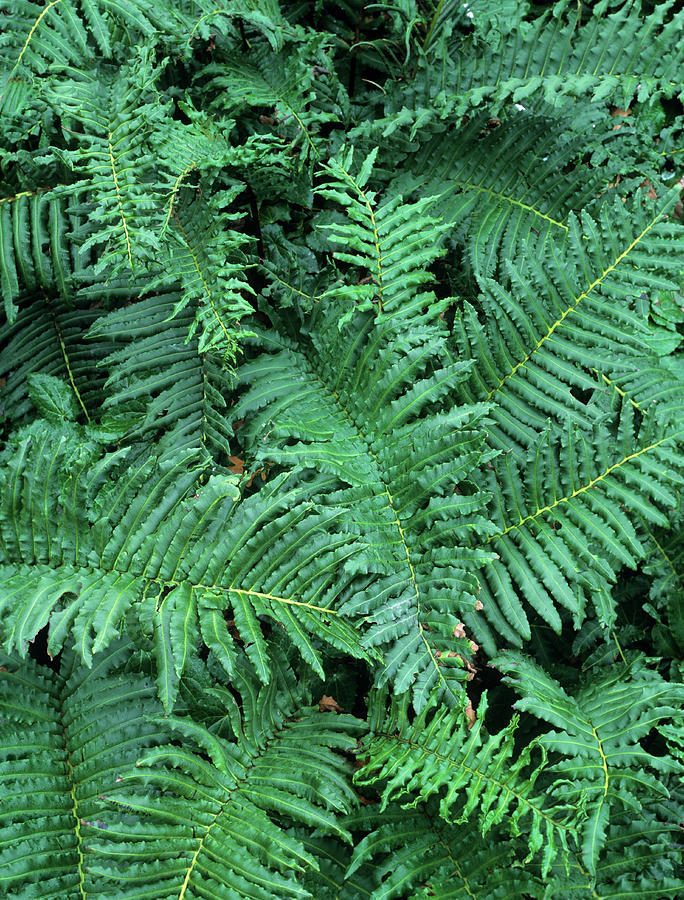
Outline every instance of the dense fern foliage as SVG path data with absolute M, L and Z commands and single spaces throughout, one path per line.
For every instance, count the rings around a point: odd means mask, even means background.
M 680 1 L 423 0 L 365 4 L 359 0 L 15 0 L 0 3 L 0 432 L 0 894 L 19 900 L 468 900 L 664 900 L 684 896 L 681 831 L 684 826 L 684 233 L 682 201 L 684 14 Z

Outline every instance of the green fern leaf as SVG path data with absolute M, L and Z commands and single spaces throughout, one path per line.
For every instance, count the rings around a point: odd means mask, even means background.
M 529 871 L 511 865 L 516 863 L 516 843 L 495 831 L 483 837 L 476 827 L 448 824 L 441 819 L 435 803 L 419 804 L 415 811 L 407 811 L 398 806 L 390 807 L 381 813 L 356 814 L 352 820 L 357 827 L 364 826 L 368 833 L 355 848 L 353 860 L 347 872 L 347 879 L 352 876 L 363 862 L 374 861 L 373 871 L 375 888 L 371 896 L 372 900 L 386 900 L 408 896 L 417 898 L 432 897 L 453 900 L 466 900 L 474 897 L 501 900 L 515 896 L 541 897 L 541 885 Z
M 101 877 L 97 844 L 111 830 L 117 832 L 118 820 L 101 800 L 104 793 L 116 789 L 116 782 L 140 754 L 164 739 L 164 732 L 152 717 L 160 711 L 151 680 L 139 671 L 125 672 L 130 656 L 130 646 L 124 642 L 102 654 L 93 669 L 78 668 L 73 655 L 65 653 L 61 673 L 48 676 L 32 662 L 3 658 L 0 670 L 2 723 L 0 727 L 0 755 L 2 759 L 5 807 L 0 828 L 0 883 L 6 896 L 55 900 L 66 897 L 103 896 L 107 888 Z
M 592 877 L 579 860 L 570 860 L 568 871 L 559 865 L 552 870 L 546 895 L 554 900 L 559 900 L 570 895 L 581 897 L 608 896 L 617 900 L 632 900 L 654 896 L 676 900 L 684 887 L 684 881 L 681 877 L 681 852 L 675 839 L 677 826 L 669 810 L 660 803 L 642 807 L 637 818 L 632 815 L 616 817 L 607 830 L 604 851 L 596 866 L 596 873 Z
M 308 706 L 310 695 L 277 653 L 274 660 L 277 676 L 267 687 L 260 686 L 242 659 L 236 667 L 231 686 L 241 697 L 241 720 L 233 717 L 234 740 L 229 740 L 186 718 L 163 719 L 169 742 L 153 749 L 137 762 L 136 770 L 124 776 L 122 789 L 107 797 L 123 811 L 135 812 L 136 823 L 129 831 L 131 843 L 111 846 L 112 876 L 124 879 L 131 863 L 137 859 L 159 896 L 187 897 L 206 891 L 219 898 L 246 897 L 273 898 L 313 896 L 298 883 L 305 871 L 319 869 L 317 860 L 297 838 L 283 828 L 281 822 L 303 825 L 310 836 L 312 831 L 351 840 L 340 819 L 356 798 L 345 778 L 346 764 L 338 751 L 351 748 L 362 724 L 351 716 L 322 714 Z
M 463 548 L 464 541 L 480 517 L 488 498 L 469 480 L 481 458 L 483 437 L 475 425 L 483 409 L 467 406 L 440 413 L 441 402 L 466 373 L 460 364 L 444 366 L 440 355 L 445 335 L 431 326 L 414 327 L 411 337 L 393 332 L 393 316 L 383 328 L 375 328 L 373 314 L 358 314 L 348 328 L 338 329 L 343 304 L 320 301 L 309 320 L 281 320 L 281 335 L 271 330 L 262 340 L 268 351 L 239 370 L 239 379 L 250 388 L 232 411 L 236 419 L 245 418 L 240 437 L 256 454 L 256 460 L 310 467 L 335 476 L 341 488 L 325 501 L 345 509 L 339 523 L 359 540 L 360 552 L 347 562 L 340 590 L 345 614 L 366 619 L 368 646 L 387 648 L 382 683 L 391 677 L 398 692 L 412 688 L 418 709 L 437 682 L 447 694 L 451 705 L 460 703 L 457 681 L 465 676 L 455 647 L 469 655 L 468 640 L 454 638 L 453 630 L 466 611 L 476 606 L 477 582 L 467 568 L 487 561 L 489 554 Z
M 679 231 L 663 218 L 668 204 L 649 210 L 638 197 L 635 203 L 604 205 L 598 223 L 584 213 L 580 219 L 570 216 L 566 251 L 560 252 L 550 244 L 543 266 L 526 253 L 526 261 L 519 269 L 510 263 L 511 291 L 492 280 L 482 300 L 486 319 L 481 324 L 473 307 L 467 306 L 457 325 L 458 356 L 477 360 L 463 392 L 464 401 L 493 402 L 490 438 L 499 449 L 512 450 L 520 460 L 546 426 L 548 418 L 560 423 L 570 419 L 587 431 L 604 415 L 601 406 L 581 402 L 576 392 L 605 390 L 605 383 L 596 383 L 597 370 L 646 412 L 657 396 L 663 399 L 665 412 L 681 410 L 681 387 L 677 379 L 647 358 L 652 355 L 645 340 L 647 325 L 625 299 L 638 292 L 674 287 Z
M 85 335 L 88 326 L 99 314 L 99 310 L 91 308 L 90 302 L 76 302 L 73 307 L 66 306 L 63 301 L 45 295 L 21 307 L 14 325 L 4 329 L 4 345 L 0 351 L 0 378 L 5 378 L 0 403 L 0 415 L 4 415 L 13 427 L 24 423 L 34 407 L 29 395 L 29 377 L 58 378 L 62 384 L 66 383 L 78 407 L 79 413 L 87 421 L 100 402 L 103 379 L 95 368 L 106 352 L 101 342 L 86 342 Z
M 0 556 L 6 588 L 0 613 L 3 642 L 22 655 L 39 630 L 51 622 L 49 649 L 57 654 L 69 633 L 86 664 L 118 634 L 125 616 L 137 608 L 140 637 L 154 647 L 159 665 L 159 685 L 167 707 L 171 708 L 177 685 L 200 629 L 208 628 L 207 645 L 218 649 L 215 612 L 231 610 L 249 657 L 264 682 L 270 677 L 269 651 L 259 617 L 268 616 L 283 626 L 305 660 L 322 676 L 321 656 L 313 636 L 344 652 L 366 656 L 351 625 L 338 610 L 340 587 L 335 583 L 339 564 L 359 549 L 335 526 L 341 512 L 334 508 L 314 511 L 309 498 L 313 489 L 306 481 L 282 476 L 239 505 L 235 477 L 207 473 L 208 464 L 196 451 L 159 460 L 153 456 L 122 451 L 107 455 L 76 426 L 37 424 L 9 444 L 2 460 L 3 503 L 0 512 Z M 224 666 L 232 672 L 233 660 L 229 655 Z M 223 621 L 224 647 L 230 647 Z
M 558 606 L 572 614 L 575 629 L 583 622 L 590 601 L 602 629 L 613 627 L 617 613 L 610 586 L 622 564 L 632 568 L 647 554 L 629 517 L 635 510 L 653 524 L 667 525 L 666 508 L 674 506 L 681 479 L 679 445 L 683 432 L 675 426 L 660 426 L 653 418 L 644 420 L 636 431 L 629 404 L 624 408 L 619 436 L 601 427 L 588 436 L 571 427 L 559 446 L 547 432 L 530 451 L 525 464 L 528 475 L 526 482 L 511 454 L 496 461 L 490 483 L 493 494 L 492 517 L 497 529 L 486 534 L 484 543 L 499 557 L 480 574 L 485 617 L 504 638 L 517 644 L 532 636 L 523 599 L 555 630 L 561 631 L 562 621 Z M 464 618 L 490 649 L 496 641 L 481 628 L 482 617 Z
M 369 760 L 354 778 L 360 785 L 376 785 L 382 795 L 381 812 L 391 800 L 400 800 L 405 807 L 412 808 L 432 797 L 439 797 L 439 815 L 446 823 L 461 825 L 478 812 L 480 832 L 484 836 L 503 821 L 514 836 L 524 827 L 529 850 L 527 860 L 543 848 L 543 871 L 545 875 L 557 854 L 566 855 L 574 836 L 577 809 L 569 803 L 558 802 L 548 810 L 543 792 L 535 786 L 546 760 L 543 745 L 532 744 L 518 751 L 514 742 L 518 718 L 514 717 L 510 724 L 496 735 L 486 734 L 483 723 L 488 704 L 485 693 L 479 701 L 476 720 L 468 731 L 468 720 L 462 710 L 448 710 L 433 697 L 420 714 L 411 722 L 405 700 L 393 698 L 389 711 L 384 711 L 385 697 L 374 698 L 375 716 L 362 752 Z M 536 749 L 542 752 L 535 768 Z
M 587 818 L 582 828 L 582 857 L 589 874 L 595 874 L 599 855 L 606 839 L 607 828 L 614 810 L 618 813 L 641 812 L 642 805 L 669 794 L 660 777 L 667 772 L 680 772 L 680 765 L 671 758 L 651 753 L 640 743 L 663 720 L 678 715 L 684 695 L 681 686 L 668 683 L 655 672 L 646 668 L 637 660 L 629 673 L 618 670 L 590 680 L 574 697 L 569 696 L 553 678 L 536 664 L 519 654 L 510 652 L 496 658 L 493 663 L 507 675 L 507 680 L 523 696 L 516 706 L 555 726 L 559 730 L 546 733 L 539 739 L 542 746 L 559 759 L 550 767 L 559 777 L 553 791 L 565 802 L 576 803 L 585 797 Z
M 32 299 L 37 294 L 56 293 L 66 301 L 73 301 L 72 264 L 67 251 L 69 226 L 75 224 L 65 209 L 66 204 L 49 188 L 20 192 L 14 196 L 0 199 L 0 290 L 4 301 L 6 318 L 11 325 L 15 321 L 18 308 L 16 300 L 28 294 Z
M 414 203 L 403 203 L 401 195 L 394 195 L 378 203 L 375 192 L 367 190 L 376 154 L 375 150 L 364 160 L 357 175 L 352 175 L 354 151 L 352 149 L 322 167 L 329 179 L 316 189 L 316 193 L 339 203 L 345 211 L 347 221 L 320 227 L 328 229 L 330 243 L 348 249 L 335 251 L 335 258 L 368 273 L 358 285 L 332 286 L 326 295 L 346 299 L 351 311 L 341 318 L 340 325 L 350 319 L 354 308 L 364 310 L 376 307 L 378 314 L 405 318 L 426 306 L 432 306 L 434 316 L 440 312 L 433 293 L 418 293 L 419 289 L 434 279 L 425 269 L 446 251 L 440 247 L 440 238 L 447 227 L 426 212 L 436 198 L 428 197 Z
M 250 56 L 232 54 L 203 70 L 210 79 L 210 88 L 218 95 L 211 108 L 232 114 L 244 104 L 254 107 L 266 107 L 272 110 L 274 119 L 280 129 L 287 137 L 291 146 L 297 150 L 301 165 L 307 160 L 312 163 L 321 158 L 323 146 L 319 131 L 327 124 L 339 121 L 342 111 L 333 93 L 332 102 L 325 102 L 324 80 L 331 78 L 330 62 L 321 50 L 321 40 L 314 36 L 301 42 L 295 51 L 288 49 L 276 54 L 266 52 L 256 47 Z
M 465 247 L 467 261 L 477 282 L 485 286 L 486 277 L 495 277 L 505 284 L 509 275 L 503 260 L 518 260 L 524 252 L 539 259 L 549 236 L 557 247 L 562 247 L 568 232 L 568 214 L 573 210 L 590 208 L 602 184 L 601 170 L 578 165 L 559 183 L 559 173 L 585 151 L 586 133 L 568 135 L 563 119 L 521 114 L 503 121 L 477 117 L 456 135 L 441 130 L 407 161 L 410 168 L 395 181 L 398 190 L 419 191 L 422 196 L 436 195 L 433 211 L 451 225 L 449 241 Z M 559 134 L 555 141 L 548 136 L 551 130 Z

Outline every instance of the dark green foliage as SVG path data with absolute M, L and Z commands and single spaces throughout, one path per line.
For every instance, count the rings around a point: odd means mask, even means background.
M 0 4 L 0 646 L 0 894 L 19 900 L 392 900 L 663 900 L 682 896 L 684 599 L 682 87 L 684 13 L 679 2 L 575 2 L 247 0 L 17 0 Z

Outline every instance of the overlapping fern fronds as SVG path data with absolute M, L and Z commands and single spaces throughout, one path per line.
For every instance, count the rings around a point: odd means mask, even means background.
M 674 899 L 683 895 L 681 825 L 684 818 L 682 471 L 684 428 L 681 40 L 681 3 L 558 2 L 298 0 L 19 0 L 0 4 L 0 754 L 0 893 L 9 897 L 88 900 L 387 900 Z

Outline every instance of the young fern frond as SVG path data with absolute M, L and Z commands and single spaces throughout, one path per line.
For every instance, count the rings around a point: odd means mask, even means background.
M 320 134 L 322 127 L 339 121 L 343 113 L 338 101 L 339 92 L 335 76 L 328 67 L 330 63 L 317 40 L 301 44 L 295 51 L 289 48 L 277 54 L 270 53 L 264 48 L 255 48 L 249 57 L 237 54 L 228 55 L 204 69 L 209 79 L 208 88 L 217 95 L 211 106 L 212 111 L 228 112 L 231 116 L 244 105 L 270 108 L 272 123 L 287 139 L 292 149 L 296 149 L 301 168 L 307 162 L 312 165 L 324 156 L 324 141 Z M 325 85 L 327 79 L 331 80 L 331 90 L 326 92 Z
M 238 339 L 246 337 L 240 330 L 240 319 L 253 311 L 249 299 L 255 292 L 246 279 L 245 237 L 229 227 L 241 214 L 227 212 L 227 208 L 244 186 L 239 184 L 231 191 L 215 194 L 209 202 L 183 197 L 177 209 L 172 209 L 167 231 L 170 245 L 168 264 L 162 276 L 150 283 L 156 289 L 160 284 L 181 282 L 181 297 L 174 309 L 174 315 L 189 306 L 196 312 L 188 332 L 188 340 L 196 334 L 199 354 L 211 353 L 228 366 L 235 360 Z
M 342 246 L 345 250 L 335 250 L 334 257 L 339 261 L 359 268 L 365 273 L 358 284 L 333 285 L 326 295 L 345 299 L 351 310 L 340 319 L 340 326 L 351 319 L 354 310 L 376 309 L 378 316 L 390 317 L 399 316 L 406 321 L 425 307 L 436 307 L 434 293 L 420 290 L 434 280 L 426 268 L 447 251 L 439 245 L 446 226 L 427 212 L 435 198 L 427 197 L 413 203 L 404 203 L 401 195 L 396 194 L 378 201 L 376 193 L 367 189 L 376 155 L 374 150 L 363 162 L 357 175 L 352 174 L 354 153 L 353 148 L 323 166 L 327 179 L 316 189 L 316 193 L 341 205 L 346 215 L 346 221 L 320 226 L 328 231 L 328 239 L 335 247 Z
M 89 219 L 97 226 L 82 246 L 84 250 L 92 246 L 97 248 L 99 257 L 95 271 L 113 277 L 123 272 L 128 278 L 135 278 L 139 271 L 153 267 L 160 249 L 158 234 L 162 203 L 161 193 L 153 175 L 155 162 L 148 137 L 153 129 L 160 127 L 170 108 L 169 103 L 161 104 L 154 85 L 161 75 L 149 50 L 133 56 L 127 64 L 111 72 L 110 78 L 75 71 L 71 78 L 53 82 L 47 93 L 47 98 L 73 135 L 77 148 L 64 152 L 64 159 L 79 180 L 67 193 L 77 190 L 87 193 Z

